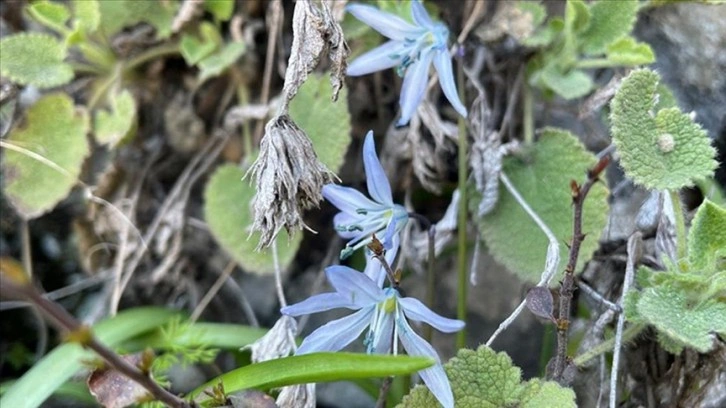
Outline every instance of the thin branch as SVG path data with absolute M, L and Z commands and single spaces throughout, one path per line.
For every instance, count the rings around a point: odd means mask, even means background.
M 281 0 L 273 0 L 270 4 L 270 25 L 268 33 L 268 38 L 262 86 L 260 104 L 268 104 L 270 91 L 272 71 L 274 62 L 275 50 L 282 25 L 283 15 L 283 9 Z M 254 133 L 254 143 L 258 143 L 262 137 L 265 120 L 259 120 L 256 125 Z M 245 153 L 249 155 L 250 151 Z
M 555 274 L 560 260 L 560 253 L 558 240 L 551 230 L 537 214 L 528 204 L 513 185 L 507 175 L 502 171 L 500 174 L 500 179 L 502 183 L 519 204 L 545 234 L 549 242 L 547 250 L 546 261 L 543 272 L 537 286 L 542 286 L 547 287 Z M 526 305 L 526 298 L 517 307 L 508 318 L 504 320 L 486 342 L 486 346 L 491 346 L 496 337 L 509 327 L 524 309 Z
M 627 245 L 628 259 L 626 266 L 625 276 L 619 304 L 622 308 L 625 298 L 633 283 L 635 271 L 635 266 L 639 261 L 642 254 L 642 235 L 638 230 L 629 237 Z M 610 408 L 616 408 L 617 392 L 617 376 L 619 368 L 619 362 L 625 321 L 625 317 L 624 313 L 619 313 L 615 338 L 615 346 L 613 352 L 613 358 L 611 370 L 609 404 Z
M 606 308 L 615 312 L 619 313 L 623 310 L 619 305 L 614 303 L 610 301 L 604 297 L 594 289 L 581 280 L 578 279 L 576 284 L 580 290 L 595 300 L 601 305 L 605 306 Z
M 42 294 L 43 297 L 50 300 L 58 300 L 76 293 L 103 282 L 112 278 L 110 275 L 97 275 L 79 281 L 53 291 Z M 5 311 L 30 306 L 32 303 L 21 301 L 4 301 L 0 303 L 0 311 Z
M 191 315 L 190 320 L 191 322 L 195 322 L 206 308 L 213 298 L 218 292 L 235 269 L 236 263 L 231 260 L 220 275 L 201 300 Z
M 557 346 L 551 378 L 558 382 L 562 382 L 564 373 L 567 363 L 567 349 L 572 299 L 575 286 L 575 270 L 581 245 L 585 238 L 582 229 L 582 218 L 584 202 L 593 185 L 599 180 L 599 176 L 609 163 L 609 156 L 603 156 L 588 173 L 586 181 L 580 186 L 573 179 L 571 186 L 574 208 L 573 234 L 568 261 L 560 290 L 559 316 L 557 320 Z
M 287 302 L 285 296 L 282 284 L 282 273 L 279 261 L 277 246 L 277 240 L 273 239 L 271 244 L 270 249 L 272 253 L 274 270 L 275 281 L 276 291 L 281 308 L 287 306 Z
M 163 388 L 139 368 L 130 364 L 119 355 L 97 340 L 89 327 L 83 325 L 60 305 L 47 299 L 32 285 L 19 285 L 0 274 L 1 288 L 2 292 L 12 296 L 21 296 L 35 305 L 44 315 L 48 321 L 62 331 L 67 331 L 69 336 L 73 338 L 83 346 L 89 348 L 95 352 L 112 368 L 145 388 L 157 400 L 171 407 L 178 408 L 190 408 L 194 406 Z

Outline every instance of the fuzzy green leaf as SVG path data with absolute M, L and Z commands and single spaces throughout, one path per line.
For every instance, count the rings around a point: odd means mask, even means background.
M 2 163 L 3 178 L 5 183 L 5 194 L 16 209 L 26 219 L 34 218 L 53 208 L 57 203 L 68 195 L 72 187 L 76 184 L 84 158 L 90 153 L 86 135 L 88 128 L 88 116 L 85 110 L 74 107 L 73 100 L 67 95 L 62 93 L 48 94 L 36 102 L 27 112 L 25 126 L 16 128 L 9 135 L 8 142 L 14 145 L 32 152 L 48 161 L 47 163 L 17 151 L 6 149 L 5 157 Z
M 615 65 L 622 66 L 633 66 L 649 64 L 655 62 L 655 55 L 648 44 L 639 42 L 630 37 L 624 37 L 607 46 L 607 60 Z
M 539 379 L 532 379 L 524 384 L 519 407 L 524 408 L 548 408 L 552 407 L 565 408 L 571 407 L 576 408 L 575 397 L 574 391 L 568 388 L 565 388 L 554 382 L 550 381 L 543 381 Z
M 637 305 L 637 314 L 643 318 L 674 341 L 682 343 L 700 352 L 705 353 L 712 349 L 714 341 L 713 333 L 726 334 L 726 303 L 714 299 L 698 302 L 688 298 L 682 290 L 666 285 L 662 285 L 655 287 L 647 288 L 640 294 Z
M 21 33 L 4 37 L 0 41 L 0 74 L 21 85 L 33 85 L 39 88 L 50 88 L 65 84 L 71 81 L 74 75 L 71 66 L 63 62 L 67 54 L 67 49 L 63 44 L 50 35 L 38 33 Z
M 255 189 L 248 180 L 242 180 L 244 173 L 241 169 L 233 165 L 227 164 L 219 167 L 209 180 L 204 195 L 205 199 L 204 214 L 212 234 L 223 249 L 246 270 L 261 274 L 274 273 L 272 254 L 270 248 L 259 252 L 255 251 L 256 246 L 260 239 L 259 233 L 255 232 L 250 236 L 250 230 L 253 214 L 250 207 L 251 201 L 255 193 Z M 286 268 L 292 261 L 299 247 L 302 237 L 299 233 L 289 240 L 286 231 L 281 231 L 277 239 L 278 256 L 281 268 Z
M 573 35 L 582 31 L 588 27 L 590 23 L 591 15 L 590 10 L 583 0 L 569 0 L 566 2 L 565 23 L 567 35 Z
M 560 243 L 570 242 L 572 236 L 573 214 L 570 181 L 574 180 L 580 183 L 584 180 L 587 170 L 595 164 L 596 160 L 573 135 L 566 131 L 549 128 L 544 130 L 540 139 L 534 146 L 535 150 L 526 162 L 514 157 L 505 159 L 503 169 L 520 194 L 551 230 Z M 504 187 L 500 186 L 500 199 L 495 209 L 489 214 L 477 220 L 482 237 L 494 258 L 523 279 L 532 282 L 537 282 L 545 264 L 548 241 L 545 235 Z M 608 209 L 607 200 L 608 191 L 602 183 L 595 183 L 585 202 L 583 217 L 583 232 L 587 235 L 581 247 L 577 271 L 590 259 L 598 244 L 598 238 L 606 225 Z M 568 248 L 560 244 L 560 264 L 557 269 L 563 271 L 568 255 Z M 470 203 L 475 209 L 478 205 L 479 197 L 475 195 Z
M 332 89 L 330 82 L 325 75 L 317 75 L 311 74 L 300 88 L 290 104 L 289 113 L 292 119 L 302 128 L 312 141 L 316 153 L 321 162 L 334 172 L 338 171 L 343 163 L 344 158 L 351 140 L 351 130 L 350 115 L 347 104 L 347 88 L 342 88 L 337 102 L 331 101 Z
M 588 94 L 592 90 L 593 84 L 592 80 L 589 75 L 582 71 L 577 69 L 573 69 L 566 73 L 562 73 L 553 63 L 543 69 L 539 78 L 543 85 L 568 100 L 578 98 Z
M 204 0 L 204 9 L 209 12 L 214 16 L 216 20 L 221 21 L 226 21 L 230 19 L 234 10 L 234 0 Z
M 66 25 L 66 23 L 70 18 L 71 14 L 69 10 L 65 5 L 58 3 L 54 3 L 47 1 L 41 1 L 29 5 L 27 9 L 30 15 L 37 21 L 47 27 L 59 33 L 64 34 L 70 31 Z
M 639 5 L 637 0 L 624 0 L 612 1 L 600 0 L 590 7 L 591 16 L 590 23 L 587 29 L 577 37 L 583 53 L 591 55 L 603 54 L 606 50 L 607 45 L 612 43 L 629 33 L 632 29 L 634 25 Z
M 179 5 L 178 1 L 171 0 L 167 1 L 153 0 L 142 1 L 134 0 L 114 0 L 110 1 L 99 1 L 101 16 L 101 28 L 107 37 L 110 37 L 122 30 L 123 28 L 144 22 L 149 24 L 155 28 L 157 32 L 157 38 L 163 39 L 171 36 L 171 26 Z
M 180 43 L 180 51 L 188 65 L 192 66 L 196 64 L 204 58 L 208 56 L 213 52 L 221 45 L 222 39 L 215 26 L 206 21 L 199 24 L 199 37 L 189 34 L 183 34 Z
M 136 118 L 136 103 L 131 93 L 127 90 L 123 90 L 120 94 L 111 96 L 110 111 L 100 110 L 96 112 L 94 123 L 94 131 L 96 140 L 101 144 L 109 144 L 113 146 L 118 145 L 131 130 L 134 126 Z
M 719 268 L 719 259 L 721 263 L 720 268 L 724 267 L 724 260 L 726 260 L 726 209 L 725 209 L 706 199 L 699 208 L 692 222 L 688 237 L 688 255 L 690 264 L 695 271 L 711 272 Z
M 97 0 L 73 0 L 72 5 L 74 12 L 74 17 L 76 28 L 87 34 L 96 31 L 101 21 L 101 15 L 99 3 Z
M 498 353 L 483 345 L 476 350 L 462 349 L 444 366 L 450 382 L 457 408 L 492 408 L 522 406 L 527 407 L 574 407 L 574 393 L 553 383 L 536 380 L 521 384 L 521 370 L 513 365 L 510 357 L 504 352 Z M 396 408 L 439 408 L 440 404 L 425 386 L 417 385 Z M 544 402 L 554 402 L 554 405 L 536 404 L 535 399 L 540 399 Z
M 532 26 L 538 26 L 544 22 L 547 16 L 547 11 L 545 7 L 541 3 L 529 1 L 518 1 L 515 7 L 519 10 L 532 16 Z
M 554 17 L 547 24 L 537 30 L 530 36 L 523 41 L 523 45 L 534 48 L 539 47 L 544 47 L 550 44 L 564 28 L 564 21 L 558 17 Z
M 521 370 L 513 365 L 510 357 L 504 352 L 497 353 L 482 344 L 476 351 L 468 349 L 462 349 L 458 351 L 457 356 L 445 364 L 445 369 L 451 385 L 457 408 L 492 408 L 516 405 L 520 386 Z M 417 385 L 396 408 L 436 408 L 441 406 L 431 392 L 424 385 Z
M 627 174 L 636 183 L 648 188 L 665 189 L 675 189 L 690 185 L 711 175 L 718 165 L 714 158 L 715 152 L 704 130 L 687 115 L 682 113 L 676 108 L 668 108 L 653 112 L 659 78 L 655 72 L 645 69 L 634 71 L 623 81 L 611 104 L 611 112 L 613 140 L 621 156 L 621 165 Z
M 198 64 L 200 70 L 198 78 L 200 84 L 208 79 L 219 75 L 236 62 L 238 58 L 244 54 L 246 48 L 244 43 L 232 42 L 227 44 L 218 51 L 213 54 L 208 56 L 200 61 Z

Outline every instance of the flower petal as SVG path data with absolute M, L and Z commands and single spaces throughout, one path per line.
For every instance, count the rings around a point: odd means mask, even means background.
M 295 354 L 304 354 L 321 351 L 338 351 L 349 344 L 358 337 L 368 325 L 372 316 L 375 311 L 375 307 L 371 307 L 362 309 L 348 316 L 329 322 L 317 329 L 304 339 L 304 340 Z
M 435 25 L 422 3 L 422 2 L 415 0 L 411 3 L 412 11 L 412 16 L 414 20 L 418 25 L 431 29 Z
M 346 10 L 359 20 L 385 36 L 393 40 L 402 41 L 409 37 L 418 37 L 421 33 L 422 29 L 411 24 L 401 18 L 390 13 L 384 12 L 373 6 L 358 4 L 350 4 L 346 6 Z
M 332 292 L 330 293 L 324 293 L 312 296 L 298 303 L 281 308 L 281 313 L 290 316 L 298 316 L 321 312 L 337 308 L 360 309 L 347 299 L 342 297 L 337 293 Z
M 363 149 L 363 159 L 367 182 L 367 186 L 369 194 L 376 202 L 389 206 L 393 206 L 391 187 L 384 170 L 378 158 L 375 148 L 375 144 L 372 131 L 369 131 L 365 138 Z
M 364 307 L 376 304 L 384 299 L 385 295 L 382 289 L 375 284 L 370 278 L 363 273 L 348 267 L 339 265 L 330 266 L 325 269 L 326 275 L 330 283 L 336 290 L 339 295 L 350 303 L 360 307 Z
M 397 224 L 396 220 L 392 218 L 389 223 L 385 231 L 382 244 L 383 242 L 384 249 L 389 250 L 393 249 L 393 242 L 397 235 Z
M 333 184 L 328 184 L 322 187 L 322 195 L 337 208 L 346 213 L 356 215 L 358 209 L 379 209 L 383 206 L 374 202 L 355 189 L 349 187 L 345 187 Z
M 408 123 L 425 95 L 428 76 L 429 67 L 433 57 L 433 52 L 424 52 L 419 60 L 410 65 L 407 69 L 405 74 L 400 97 L 401 113 L 401 117 L 397 123 L 397 126 L 404 126 Z
M 399 315 L 397 322 L 400 340 L 408 354 L 414 356 L 422 356 L 434 358 L 437 363 L 433 366 L 418 372 L 419 375 L 431 392 L 442 405 L 445 408 L 454 408 L 454 399 L 450 384 L 439 358 L 432 346 L 414 332 L 404 317 Z
M 405 46 L 402 42 L 391 40 L 359 56 L 349 63 L 346 73 L 347 76 L 360 76 L 394 67 L 400 64 L 403 58 L 405 50 Z
M 447 49 L 435 51 L 434 64 L 439 76 L 439 81 L 444 94 L 456 111 L 464 117 L 467 117 L 467 110 L 459 98 L 456 85 L 453 74 L 451 58 Z
M 395 317 L 393 313 L 383 313 L 382 317 L 375 329 L 375 333 L 373 339 L 373 343 L 370 345 L 369 352 L 380 354 L 390 354 L 393 338 L 393 329 L 395 322 Z
M 451 333 L 464 329 L 465 323 L 459 320 L 446 318 L 437 314 L 432 311 L 416 298 L 407 297 L 398 299 L 399 303 L 402 307 L 404 313 L 408 319 L 419 322 L 425 322 L 438 330 L 445 333 Z

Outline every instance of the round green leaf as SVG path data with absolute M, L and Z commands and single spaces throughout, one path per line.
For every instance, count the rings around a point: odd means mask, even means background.
M 295 97 L 290 103 L 289 114 L 296 124 L 301 127 L 312 141 L 316 153 L 321 162 L 334 172 L 338 171 L 343 163 L 344 158 L 351 140 L 351 132 L 350 115 L 347 104 L 347 88 L 342 88 L 337 102 L 331 101 L 332 87 L 326 75 L 311 74 L 299 89 Z
M 219 167 L 209 181 L 205 191 L 205 204 L 204 211 L 206 220 L 214 237 L 226 252 L 246 270 L 261 274 L 265 274 L 274 272 L 272 253 L 269 248 L 259 252 L 255 251 L 256 246 L 260 239 L 259 233 L 255 232 L 250 235 L 250 229 L 253 223 L 252 218 L 253 214 L 250 205 L 256 189 L 246 180 L 241 180 L 245 173 L 239 168 L 230 164 L 226 164 Z M 292 261 L 299 247 L 301 240 L 301 234 L 296 234 L 289 240 L 286 231 L 281 231 L 277 239 L 278 257 L 282 269 L 286 268 Z
M 726 208 L 720 207 L 716 204 L 708 200 L 704 200 L 703 204 L 699 208 L 692 222 L 688 237 L 688 255 L 692 268 L 696 271 L 703 273 L 710 273 L 715 271 L 719 265 L 719 259 L 722 262 L 726 261 Z
M 244 43 L 232 42 L 225 45 L 219 50 L 199 61 L 198 65 L 200 69 L 198 77 L 200 84 L 210 78 L 218 76 L 233 64 L 244 54 L 246 48 Z
M 64 34 L 71 30 L 67 28 L 66 23 L 70 17 L 70 12 L 66 6 L 62 4 L 45 1 L 41 1 L 36 3 L 31 4 L 27 9 L 30 15 L 36 20 L 42 24 L 62 34 Z
M 111 111 L 100 110 L 96 113 L 94 123 L 94 131 L 96 139 L 100 144 L 110 144 L 115 147 L 129 132 L 134 127 L 136 116 L 136 102 L 131 94 L 128 90 L 124 90 L 119 94 L 115 94 L 111 96 Z
M 691 185 L 712 175 L 718 164 L 714 159 L 715 151 L 704 130 L 687 115 L 674 108 L 667 108 L 654 112 L 658 98 L 657 91 L 659 76 L 651 70 L 641 69 L 632 72 L 622 83 L 611 104 L 611 116 L 613 141 L 620 155 L 620 163 L 626 173 L 636 183 L 648 188 L 663 189 L 675 189 Z
M 168 38 L 172 33 L 172 22 L 180 4 L 178 1 L 162 1 L 156 0 L 150 1 L 128 0 L 104 0 L 99 2 L 100 12 L 101 18 L 100 27 L 109 38 L 120 31 L 125 27 L 131 26 L 143 22 L 152 25 L 157 31 L 157 38 Z
M 545 129 L 532 154 L 526 162 L 512 156 L 505 160 L 503 169 L 524 199 L 550 229 L 560 242 L 560 263 L 557 269 L 563 270 L 568 258 L 569 249 L 563 243 L 571 242 L 573 231 L 573 212 L 570 182 L 574 180 L 581 184 L 584 180 L 588 169 L 597 161 L 572 134 L 563 130 Z M 544 268 L 548 243 L 547 237 L 527 214 L 504 186 L 500 186 L 501 192 L 498 204 L 491 213 L 477 220 L 482 237 L 494 258 L 522 278 L 531 282 L 537 282 Z M 580 269 L 598 247 L 598 239 L 606 224 L 608 211 L 607 199 L 608 193 L 603 183 L 596 183 L 585 201 L 583 217 L 583 233 L 587 235 L 581 247 L 576 271 Z M 477 206 L 480 197 L 474 196 L 470 204 Z
M 504 352 L 498 353 L 486 346 L 482 345 L 477 350 L 461 349 L 444 367 L 451 386 L 457 408 L 493 408 L 522 406 L 537 407 L 548 407 L 544 405 L 532 405 L 530 401 L 535 393 L 539 393 L 542 397 L 563 402 L 563 405 L 550 405 L 564 408 L 574 407 L 574 393 L 560 387 L 553 383 L 545 388 L 540 386 L 536 389 L 529 383 L 521 385 L 521 370 L 512 364 L 511 358 Z M 441 406 L 430 391 L 424 385 L 417 385 L 403 400 L 396 408 L 437 408 Z M 564 393 L 565 398 L 554 398 Z
M 702 353 L 707 352 L 713 348 L 715 338 L 713 333 L 726 334 L 726 303 L 713 299 L 695 303 L 681 290 L 675 287 L 667 285 L 661 285 L 656 287 L 645 289 L 639 297 L 637 305 L 637 312 L 644 319 L 656 327 L 658 331 L 666 335 L 671 339 L 688 346 Z
M 20 33 L 0 38 L 0 74 L 9 78 L 14 82 L 23 85 L 30 84 L 40 88 L 49 88 L 65 84 L 71 81 L 74 75 L 71 66 L 63 62 L 67 52 L 66 46 L 50 35 L 38 33 Z
M 74 107 L 72 99 L 68 95 L 61 93 L 45 95 L 28 110 L 25 125 L 14 129 L 8 137 L 8 143 L 31 152 L 39 157 L 32 157 L 27 153 L 6 149 L 2 169 L 6 196 L 22 216 L 28 219 L 36 217 L 53 208 L 57 203 L 68 195 L 72 187 L 76 184 L 84 158 L 90 153 L 86 136 L 89 124 L 88 116 L 85 110 Z

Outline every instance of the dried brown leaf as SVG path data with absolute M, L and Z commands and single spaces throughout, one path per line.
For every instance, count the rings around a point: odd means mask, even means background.
M 136 382 L 130 379 L 117 371 L 110 368 L 100 368 L 93 371 L 88 378 L 87 383 L 90 392 L 97 400 L 102 405 L 107 408 L 123 408 L 142 401 L 148 399 L 149 395 L 147 390 Z M 141 362 L 143 352 L 134 354 L 121 356 L 128 363 L 135 366 Z
M 322 57 L 327 55 L 331 62 L 331 81 L 333 92 L 332 99 L 337 100 L 338 92 L 342 88 L 347 67 L 346 59 L 349 52 L 348 47 L 344 40 L 342 29 L 332 16 L 330 8 L 326 2 L 320 2 L 320 8 L 316 7 L 311 0 L 300 0 L 296 2 L 293 17 L 293 40 L 291 52 L 285 77 L 283 92 L 285 99 L 285 108 L 296 94 L 299 88 L 306 79 L 308 75 L 319 63 Z
M 332 182 L 335 176 L 328 168 L 319 161 L 310 140 L 303 130 L 296 125 L 288 115 L 284 114 L 274 118 L 267 123 L 264 136 L 261 143 L 259 156 L 248 172 L 252 174 L 256 180 L 256 194 L 253 201 L 255 216 L 253 229 L 262 232 L 258 250 L 269 246 L 283 226 L 291 237 L 296 230 L 308 228 L 302 220 L 302 210 L 317 206 L 322 199 L 321 189 L 324 185 Z

